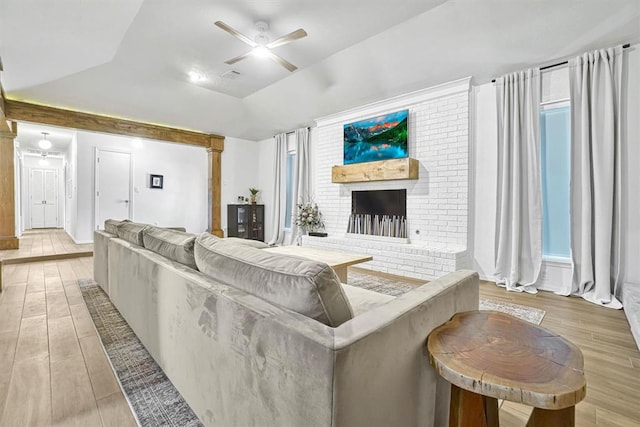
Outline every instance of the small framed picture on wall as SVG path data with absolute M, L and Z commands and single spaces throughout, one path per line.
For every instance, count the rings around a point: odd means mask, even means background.
M 160 175 L 150 174 L 150 188 L 162 189 L 163 187 L 163 175 Z

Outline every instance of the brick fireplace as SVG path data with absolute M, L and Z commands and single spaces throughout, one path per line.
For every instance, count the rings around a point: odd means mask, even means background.
M 317 128 L 313 129 L 312 144 L 313 148 L 315 199 L 324 215 L 326 229 L 329 234 L 327 238 L 303 237 L 303 244 L 341 250 L 372 254 L 375 260 L 361 266 L 384 272 L 429 280 L 454 270 L 467 267 L 468 186 L 469 150 L 469 98 L 470 80 L 468 78 L 358 108 L 317 120 Z M 331 182 L 331 166 L 342 164 L 343 148 L 343 124 L 405 108 L 409 109 L 409 156 L 419 161 L 419 178 L 415 180 L 398 180 L 340 184 Z M 382 238 L 362 239 L 347 233 L 352 213 L 352 192 L 402 190 L 406 195 L 406 239 L 402 241 Z

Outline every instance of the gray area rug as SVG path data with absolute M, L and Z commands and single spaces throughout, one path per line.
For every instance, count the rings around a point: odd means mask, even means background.
M 110 301 L 108 297 L 93 279 L 80 279 L 78 283 L 88 309 L 116 374 L 141 426 L 181 426 L 192 427 L 203 425 L 148 352 L 124 319 Z
M 381 293 L 394 296 L 401 295 L 415 288 L 420 285 L 389 278 L 371 275 L 359 272 L 348 270 L 348 284 Z M 546 311 L 532 307 L 511 303 L 481 298 L 479 304 L 479 310 L 493 310 L 503 312 L 540 326 Z

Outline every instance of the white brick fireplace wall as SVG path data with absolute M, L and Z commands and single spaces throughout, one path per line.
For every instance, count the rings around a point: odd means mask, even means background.
M 384 272 L 430 280 L 446 273 L 468 266 L 467 256 L 469 153 L 469 101 L 470 77 L 318 119 L 312 138 L 315 192 L 314 198 L 323 214 L 328 238 L 304 236 L 302 244 L 340 250 L 371 254 L 375 260 L 360 266 Z M 409 156 L 420 162 L 419 179 L 345 184 L 331 183 L 331 167 L 343 163 L 343 124 L 395 111 L 409 108 Z M 403 189 L 407 188 L 407 216 L 409 223 L 410 244 L 356 239 L 344 236 L 351 209 L 351 192 L 357 190 Z

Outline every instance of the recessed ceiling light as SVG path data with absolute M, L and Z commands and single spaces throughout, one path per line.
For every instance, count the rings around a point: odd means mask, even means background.
M 46 132 L 42 132 L 43 136 L 43 139 L 38 142 L 39 147 L 46 150 L 51 148 L 52 145 L 51 142 L 45 137 L 49 134 Z
M 199 72 L 195 71 L 191 70 L 193 71 L 189 71 L 188 75 L 191 82 L 196 83 L 206 80 L 206 76 L 203 74 Z

